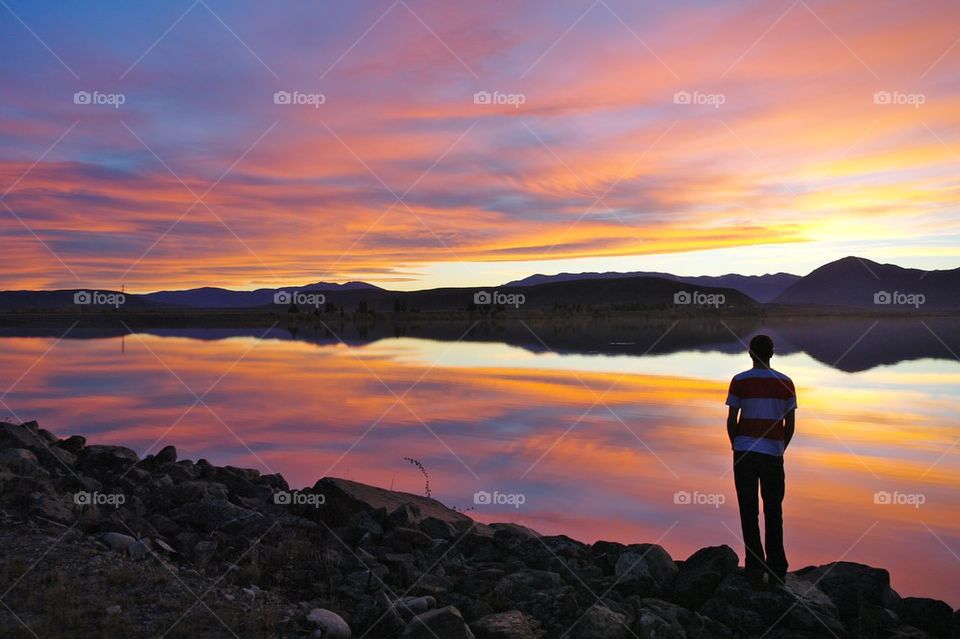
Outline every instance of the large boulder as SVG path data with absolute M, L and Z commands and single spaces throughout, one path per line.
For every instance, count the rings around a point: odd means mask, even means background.
M 323 494 L 326 499 L 324 511 L 337 522 L 344 521 L 351 515 L 360 511 L 371 511 L 382 508 L 387 513 L 392 513 L 402 506 L 410 504 L 418 508 L 423 518 L 433 517 L 451 523 L 459 530 L 465 530 L 475 523 L 471 518 L 451 509 L 434 499 L 410 493 L 397 492 L 344 479 L 327 477 L 317 481 L 313 488 L 314 492 Z
M 398 599 L 393 605 L 394 607 L 403 618 L 408 620 L 417 615 L 428 611 L 436 607 L 436 599 L 431 596 L 406 596 Z
M 310 611 L 307 616 L 307 620 L 313 624 L 321 634 L 317 635 L 325 639 L 350 639 L 351 635 L 351 630 L 349 626 L 343 618 L 335 612 L 322 608 L 318 608 Z
M 211 531 L 223 529 L 232 524 L 241 524 L 263 515 L 254 511 L 238 506 L 223 498 L 210 497 L 198 501 L 185 504 L 173 510 L 168 514 L 171 519 L 182 526 L 188 526 L 204 531 Z
M 634 544 L 626 547 L 617 560 L 614 569 L 618 589 L 629 594 L 637 594 L 643 596 L 663 596 L 671 589 L 679 570 L 667 551 L 657 544 Z
M 103 445 L 90 445 L 83 449 L 79 459 L 80 467 L 86 471 L 104 471 L 125 470 L 138 462 L 139 458 L 136 452 L 129 448 L 121 446 Z
M 57 445 L 61 448 L 75 455 L 80 453 L 86 445 L 86 437 L 75 435 L 58 441 Z
M 903 623 L 917 628 L 939 639 L 951 639 L 953 633 L 952 629 L 954 612 L 950 606 L 942 601 L 928 598 L 914 597 L 906 597 L 899 601 L 896 611 Z
M 897 609 L 900 598 L 891 588 L 889 574 L 886 570 L 852 562 L 841 561 L 814 567 L 803 568 L 794 574 L 812 584 L 817 584 L 817 588 L 825 593 L 837 607 L 840 617 L 848 628 L 855 628 L 864 636 L 877 636 L 898 625 L 898 620 L 893 611 Z
M 787 575 L 786 588 L 755 587 L 740 570 L 724 578 L 710 598 L 700 608 L 699 613 L 747 636 L 760 636 L 770 630 L 772 636 L 820 637 L 831 636 L 843 639 L 847 634 L 836 607 L 829 597 L 812 584 L 791 574 Z
M 446 607 L 426 612 L 416 616 L 408 623 L 402 635 L 403 639 L 435 639 L 439 637 L 443 639 L 475 639 L 474 635 L 464 620 L 459 610 L 453 606 Z
M 477 639 L 540 639 L 544 634 L 537 621 L 518 610 L 506 611 L 508 612 L 495 613 L 484 616 L 471 623 L 470 626 Z
M 737 554 L 728 546 L 722 545 L 699 549 L 680 565 L 678 574 L 673 586 L 672 600 L 685 607 L 696 610 L 710 597 L 724 578 L 736 571 L 738 564 Z
M 0 448 L 23 448 L 32 450 L 34 448 L 43 445 L 44 441 L 42 437 L 38 434 L 38 429 L 29 427 L 31 424 L 36 425 L 36 422 L 27 422 L 23 424 L 15 424 L 4 422 L 0 422 Z
M 33 452 L 25 448 L 4 448 L 0 450 L 0 469 L 4 468 L 21 475 L 35 475 L 40 474 L 42 470 L 39 465 L 37 457 Z M 47 475 L 44 470 L 43 474 Z
M 573 639 L 627 639 L 634 636 L 630 629 L 626 615 L 614 611 L 598 602 L 585 611 L 569 630 L 568 638 Z
M 524 569 L 502 577 L 493 590 L 506 601 L 521 602 L 529 600 L 535 595 L 541 593 L 549 593 L 563 588 L 564 582 L 558 573 L 548 571 L 529 569 Z
M 660 599 L 650 598 L 632 597 L 630 601 L 634 632 L 641 637 L 654 637 L 658 639 L 732 639 L 738 635 L 722 624 L 681 606 Z

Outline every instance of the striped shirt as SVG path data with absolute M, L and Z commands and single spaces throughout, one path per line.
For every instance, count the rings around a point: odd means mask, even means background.
M 784 418 L 787 413 L 797 408 L 796 394 L 793 382 L 788 376 L 769 368 L 752 368 L 734 376 L 730 384 L 726 405 L 740 409 L 739 419 L 733 443 L 733 451 L 752 451 L 772 455 L 782 456 L 784 452 L 785 422 Z

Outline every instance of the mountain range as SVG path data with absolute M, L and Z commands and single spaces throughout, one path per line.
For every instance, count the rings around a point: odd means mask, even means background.
M 585 308 L 623 310 L 666 308 L 675 304 L 674 295 L 685 291 L 693 295 L 722 297 L 724 307 L 774 306 L 829 307 L 881 310 L 960 310 L 960 269 L 927 271 L 876 262 L 851 256 L 823 265 L 804 276 L 782 273 L 760 275 L 682 276 L 656 272 L 536 274 L 498 286 L 486 287 L 440 288 L 416 291 L 392 291 L 364 282 L 331 283 L 318 282 L 304 286 L 237 291 L 214 287 L 124 295 L 124 308 L 274 309 L 285 292 L 322 293 L 326 302 L 352 311 L 360 306 L 381 311 L 400 309 L 425 311 L 462 310 L 474 303 L 485 304 L 479 292 L 499 296 L 500 303 L 506 307 L 519 301 L 526 308 Z M 51 291 L 0 291 L 0 310 L 75 309 L 76 289 Z M 102 291 L 108 296 L 117 292 Z
M 729 274 L 718 276 L 683 276 L 660 272 L 632 271 L 634 272 L 608 272 L 562 273 L 554 275 L 537 274 L 507 283 L 505 287 L 515 286 L 520 287 L 531 286 L 545 283 L 581 280 L 610 279 L 619 279 L 637 277 L 649 277 L 665 279 L 695 286 L 735 289 L 762 303 L 771 301 L 802 277 L 797 275 L 785 273 L 768 274 L 757 276 L 748 276 L 736 274 Z

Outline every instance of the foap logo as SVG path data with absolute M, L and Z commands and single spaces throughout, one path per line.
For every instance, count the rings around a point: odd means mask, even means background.
M 314 292 L 286 291 L 281 290 L 274 293 L 274 304 L 290 306 L 292 304 L 299 306 L 313 306 L 317 309 L 324 304 L 326 300 L 323 293 Z
M 325 495 L 318 493 L 312 493 L 296 491 L 279 491 L 274 494 L 274 503 L 278 505 L 297 506 L 310 506 L 317 508 L 326 503 Z
M 509 505 L 518 509 L 526 502 L 526 498 L 524 494 L 514 493 L 502 493 L 498 491 L 490 492 L 481 490 L 474 493 L 474 505 Z
M 474 294 L 474 304 L 481 306 L 494 304 L 498 305 L 511 306 L 517 308 L 525 303 L 525 295 L 518 293 L 505 293 L 495 290 L 493 291 L 479 291 Z
M 907 293 L 898 291 L 890 292 L 882 290 L 873 294 L 874 304 L 879 305 L 909 305 L 918 308 L 925 303 L 925 295 L 921 293 Z
M 926 102 L 925 94 L 919 93 L 905 93 L 898 91 L 879 91 L 874 93 L 873 98 L 874 104 L 881 105 L 912 106 L 917 109 Z
M 126 496 L 122 493 L 106 493 L 81 491 L 74 494 L 73 499 L 75 503 L 80 506 L 111 506 L 117 509 L 126 502 Z
M 921 493 L 902 493 L 898 491 L 879 491 L 874 494 L 874 503 L 878 505 L 904 505 L 918 508 L 924 504 L 926 500 L 925 494 Z
M 690 491 L 677 491 L 673 497 L 674 504 L 682 505 L 711 506 L 718 509 L 726 500 L 726 496 L 721 493 L 702 493 L 698 491 L 688 492 Z
M 319 93 L 305 93 L 298 91 L 281 91 L 274 92 L 273 99 L 274 104 L 279 105 L 310 106 L 314 108 L 318 108 L 326 102 L 325 94 Z
M 690 91 L 679 91 L 673 94 L 673 100 L 674 104 L 683 105 L 692 105 L 711 106 L 717 109 L 726 102 L 726 98 L 725 94 L 719 93 L 705 93 L 698 91 L 688 92 Z
M 496 91 L 491 92 L 487 91 L 479 91 L 473 94 L 473 100 L 475 105 L 503 105 L 512 106 L 517 109 L 526 102 L 526 98 L 525 94 L 513 94 Z
M 98 91 L 89 92 L 87 91 L 78 91 L 73 94 L 73 103 L 77 105 L 111 106 L 117 109 L 126 102 L 125 94 L 119 93 L 102 93 Z
M 118 308 L 125 303 L 125 295 L 121 293 L 106 292 L 81 290 L 74 293 L 74 304 L 78 305 L 99 306 L 111 306 Z
M 721 293 L 703 293 L 699 291 L 679 291 L 674 294 L 674 304 L 679 305 L 687 305 L 710 306 L 717 308 L 725 303 L 725 295 Z

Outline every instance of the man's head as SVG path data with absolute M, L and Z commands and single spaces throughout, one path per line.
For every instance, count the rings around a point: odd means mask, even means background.
M 774 343 L 770 336 L 763 334 L 758 334 L 751 339 L 749 346 L 749 351 L 752 359 L 757 362 L 768 365 L 774 352 Z

